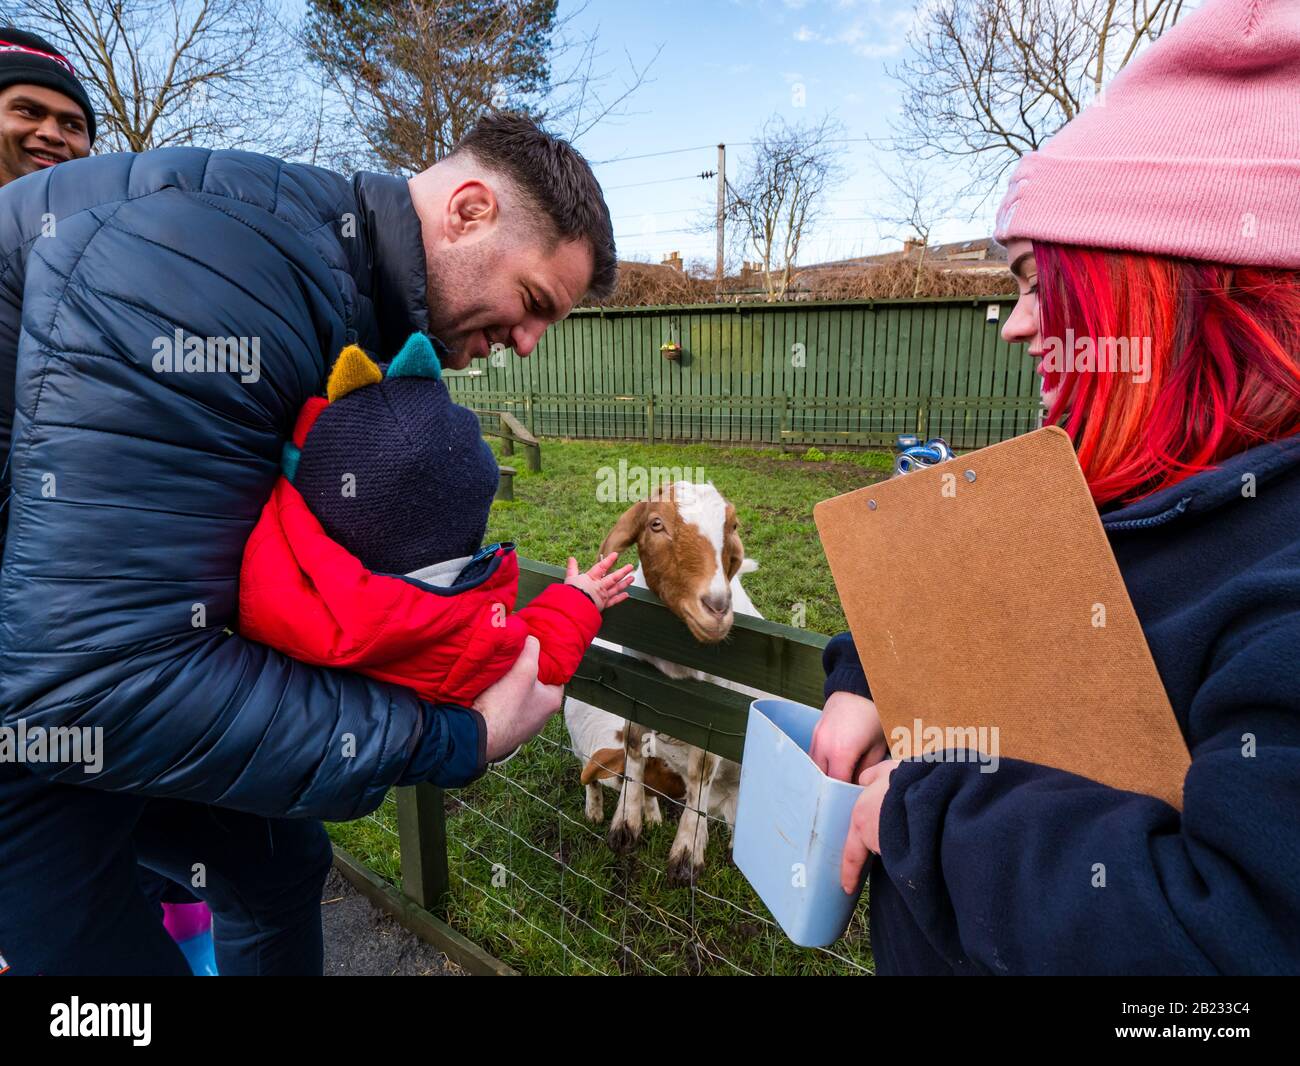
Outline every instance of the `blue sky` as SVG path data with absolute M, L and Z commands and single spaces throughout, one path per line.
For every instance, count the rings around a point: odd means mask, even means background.
M 652 82 L 642 87 L 630 103 L 628 116 L 599 125 L 579 142 L 606 190 L 622 255 L 656 260 L 670 250 L 713 261 L 714 235 L 687 231 L 713 208 L 716 183 L 689 177 L 715 167 L 718 141 L 737 146 L 750 140 L 770 115 L 779 114 L 791 122 L 815 120 L 828 111 L 844 126 L 844 138 L 885 137 L 899 104 L 899 89 L 885 71 L 906 54 L 905 37 L 916 15 L 913 0 L 588 0 L 576 26 L 598 27 L 608 66 L 616 63 L 626 48 L 637 62 L 646 60 L 660 43 L 665 48 L 651 70 Z M 805 262 L 872 253 L 898 247 L 901 230 L 878 222 L 887 190 L 872 161 L 879 151 L 867 142 L 841 144 L 849 177 L 829 197 L 828 213 L 799 256 Z M 949 240 L 988 235 L 997 198 L 992 196 L 972 219 L 969 208 L 940 224 L 933 239 Z M 744 159 L 745 147 L 728 149 L 728 172 L 734 174 Z M 645 159 L 625 158 L 683 148 L 697 150 Z M 579 5 L 562 2 L 562 11 Z
M 864 139 L 885 137 L 899 105 L 899 87 L 885 72 L 906 54 L 906 35 L 916 16 L 915 0 L 560 0 L 561 15 L 573 15 L 577 34 L 598 30 L 603 69 L 626 70 L 625 51 L 640 66 L 664 46 L 645 83 L 628 103 L 625 116 L 606 120 L 578 140 L 606 190 L 622 256 L 657 261 L 670 251 L 714 262 L 715 236 L 698 228 L 712 217 L 717 181 L 691 177 L 716 166 L 718 142 L 728 143 L 728 173 L 734 178 L 745 161 L 745 146 L 776 113 L 790 122 L 817 121 L 827 112 L 843 126 L 842 162 L 849 175 L 828 197 L 827 216 L 805 240 L 799 259 L 805 263 L 895 249 L 905 234 L 900 228 L 879 222 L 889 192 L 872 159 L 882 153 Z M 972 215 L 970 206 L 937 225 L 931 239 L 945 241 L 988 235 L 999 196 L 992 195 Z M 304 0 L 283 0 L 290 19 L 301 16 Z

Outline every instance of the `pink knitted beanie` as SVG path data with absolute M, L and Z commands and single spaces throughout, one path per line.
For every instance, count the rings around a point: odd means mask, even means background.
M 1300 268 L 1300 0 L 1206 0 L 1205 5 L 1165 34 L 1117 75 L 1101 96 L 1016 167 L 997 217 L 994 237 L 1001 243 L 1017 238 L 1154 253 L 1234 264 Z

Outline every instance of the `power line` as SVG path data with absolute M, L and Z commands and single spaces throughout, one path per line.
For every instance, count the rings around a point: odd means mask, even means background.
M 657 217 L 661 214 L 690 214 L 700 211 L 707 211 L 707 208 L 695 203 L 694 207 L 670 207 L 660 211 L 641 211 L 631 214 L 615 214 L 614 218 L 615 222 L 629 218 L 652 218 Z M 832 199 L 819 201 L 824 204 L 860 204 L 867 199 L 855 195 L 853 199 L 843 200 Z M 873 218 L 876 216 L 846 216 L 842 219 L 837 216 L 828 216 L 818 221 L 847 221 L 851 218 Z
M 615 234 L 615 239 L 619 240 L 637 237 L 647 236 L 654 237 L 685 233 L 698 234 L 705 236 L 712 236 L 711 232 L 692 227 L 661 230 L 647 230 L 634 233 Z
M 691 175 L 680 177 L 654 180 L 650 181 L 607 187 L 604 191 L 612 191 L 619 189 L 633 188 L 689 180 L 699 180 L 699 175 Z
M 614 220 L 635 219 L 675 214 L 688 214 L 703 210 L 699 204 L 693 206 L 681 207 L 654 211 L 631 213 L 618 216 L 612 216 Z M 827 198 L 819 202 L 833 204 L 838 203 L 861 204 L 868 203 L 869 197 L 854 197 L 850 198 Z
M 597 166 L 610 165 L 616 163 L 687 153 L 716 147 L 713 144 L 692 147 L 675 149 L 629 156 L 622 156 L 594 162 L 590 165 Z
M 623 156 L 592 162 L 591 166 L 603 166 L 626 162 L 686 153 L 714 148 L 715 144 L 704 145 L 660 151 L 629 156 Z M 830 138 L 822 142 L 827 144 L 860 143 L 870 142 L 875 139 L 868 137 L 848 137 L 844 138 Z M 753 146 L 756 142 L 741 142 L 727 141 L 727 146 L 732 148 L 749 147 Z
M 650 229 L 634 232 L 616 234 L 616 239 L 624 239 L 644 236 L 649 237 L 682 233 L 692 233 L 704 236 L 710 235 L 703 229 L 695 227 L 668 229 Z M 862 222 L 877 222 L 881 220 L 873 216 L 829 216 L 818 220 L 819 224 L 825 227 L 832 227 L 837 223 Z
M 618 216 L 612 216 L 615 221 L 623 219 L 652 217 L 656 216 L 672 214 L 685 214 L 694 212 L 700 209 L 697 205 L 696 207 L 687 207 L 667 209 L 659 211 L 649 212 L 643 212 Z

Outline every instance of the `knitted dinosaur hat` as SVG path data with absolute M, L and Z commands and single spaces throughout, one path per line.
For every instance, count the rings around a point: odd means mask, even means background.
M 481 545 L 498 479 L 498 466 L 474 412 L 454 403 L 442 378 L 440 362 L 427 336 L 414 333 L 384 372 L 357 345 L 344 348 L 329 375 L 326 398 L 308 401 L 284 457 L 284 471 L 327 533 L 374 572 L 404 575 L 428 565 L 475 553 Z

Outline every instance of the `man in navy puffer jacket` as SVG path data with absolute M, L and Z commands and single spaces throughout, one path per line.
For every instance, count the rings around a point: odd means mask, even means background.
M 307 666 L 235 634 L 241 551 L 278 476 L 282 446 L 305 399 L 321 391 L 330 360 L 349 341 L 388 358 L 414 330 L 435 335 L 452 370 L 501 342 L 522 355 L 587 292 L 612 288 L 615 266 L 612 232 L 599 186 L 578 153 L 520 118 L 485 119 L 450 157 L 409 181 L 378 175 L 341 176 L 252 154 L 183 148 L 82 159 L 18 180 L 0 191 L 0 454 L 5 454 L 6 534 L 0 583 L 0 952 L 14 973 L 186 973 L 185 964 L 136 886 L 136 861 L 195 888 L 212 908 L 222 973 L 321 973 L 319 894 L 331 853 L 320 819 L 350 820 L 375 809 L 393 784 L 463 785 L 540 726 L 560 697 L 507 677 L 470 708 L 424 704 L 411 692 L 350 673 Z M 83 750 L 54 757 L 43 740 L 72 729 Z M 501 702 L 524 691 L 521 707 Z
M 880 857 L 870 871 L 870 928 L 878 972 L 885 974 L 1089 973 L 1126 974 L 1300 973 L 1300 547 L 1300 438 L 1292 437 L 1243 452 L 1220 465 L 1101 517 L 1193 761 L 1185 781 L 1183 814 L 1156 799 L 1114 789 L 1055 769 L 1003 758 L 996 774 L 982 774 L 975 763 L 902 762 L 891 777 L 880 814 Z M 850 637 L 842 633 L 825 648 L 826 692 L 871 693 Z

